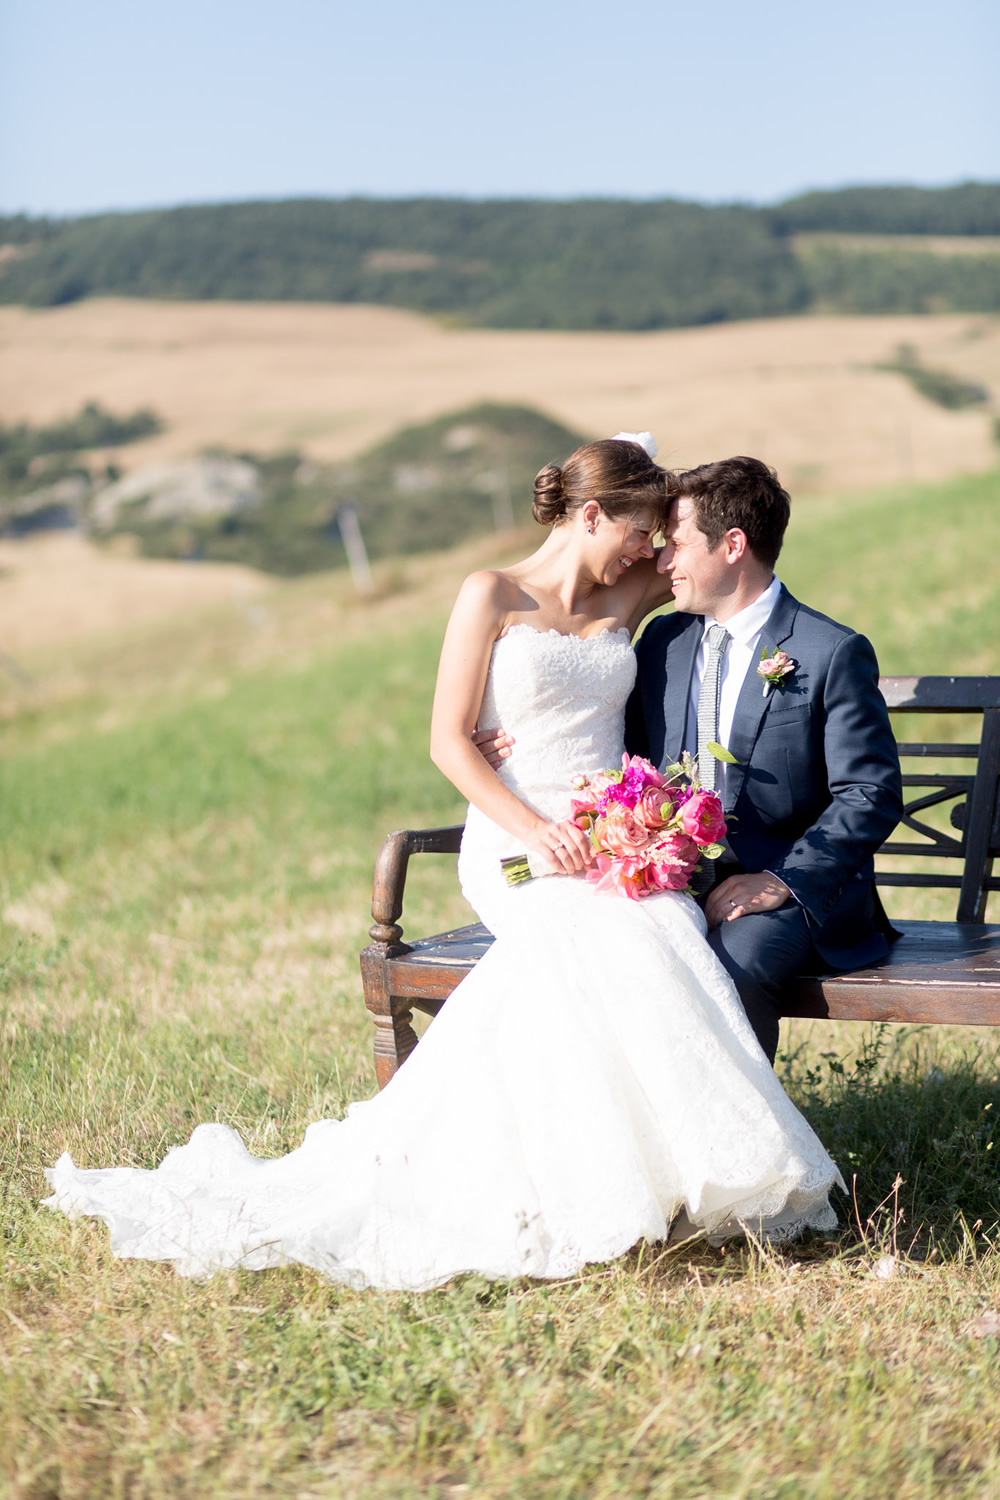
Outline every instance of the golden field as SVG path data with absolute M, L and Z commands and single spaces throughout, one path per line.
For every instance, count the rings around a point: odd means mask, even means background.
M 588 434 L 649 427 L 660 439 L 662 460 L 679 466 L 745 450 L 771 461 L 795 493 L 848 491 L 983 471 L 996 462 L 992 411 L 945 411 L 917 395 L 900 375 L 873 369 L 901 343 L 913 344 L 924 363 L 1000 389 L 1000 320 L 982 316 L 808 317 L 641 334 L 459 330 L 395 308 L 304 304 L 161 303 L 109 298 L 53 309 L 0 308 L 0 421 L 50 422 L 94 398 L 119 413 L 149 404 L 166 419 L 163 434 L 108 455 L 127 468 L 187 456 L 213 444 L 262 453 L 293 446 L 325 462 L 349 458 L 401 426 L 483 399 L 533 404 Z M 80 535 L 58 533 L 0 543 L 0 656 L 56 649 L 76 638 L 139 631 L 158 619 L 251 600 L 273 590 L 273 580 L 237 565 L 154 562 L 96 548 Z
M 191 454 L 213 444 L 263 453 L 293 446 L 324 462 L 349 458 L 403 425 L 484 399 L 534 405 L 590 435 L 648 428 L 659 437 L 662 461 L 682 467 L 734 452 L 751 452 L 774 464 L 793 491 L 834 491 L 983 471 L 995 462 L 991 414 L 983 410 L 947 412 L 920 398 L 900 375 L 872 369 L 902 343 L 913 344 L 923 362 L 1000 390 L 1000 320 L 983 315 L 794 318 L 647 333 L 505 331 L 456 328 L 395 308 L 314 304 L 198 304 L 106 299 L 49 309 L 0 308 L 0 421 L 46 421 L 72 413 L 92 398 L 119 412 L 150 404 L 168 424 L 164 434 L 116 453 L 116 461 L 130 467 Z

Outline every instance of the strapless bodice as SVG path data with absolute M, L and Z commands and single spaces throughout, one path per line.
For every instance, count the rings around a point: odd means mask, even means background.
M 516 741 L 512 755 L 499 772 L 508 787 L 533 805 L 541 798 L 548 816 L 562 815 L 570 800 L 572 775 L 620 764 L 623 747 L 624 707 L 635 680 L 636 667 L 627 629 L 584 638 L 551 631 L 542 633 L 527 625 L 516 625 L 494 644 L 478 727 L 502 726 Z
M 624 708 L 635 681 L 636 665 L 627 629 L 607 630 L 589 638 L 542 631 L 518 623 L 494 644 L 478 723 L 480 728 L 501 727 L 515 738 L 512 755 L 499 770 L 503 782 L 523 801 L 546 818 L 559 819 L 570 814 L 573 776 L 619 765 L 624 747 Z M 475 808 L 470 806 L 458 872 L 467 898 L 488 925 L 494 926 L 495 898 L 503 895 L 499 872 L 499 859 L 522 851 L 515 841 Z

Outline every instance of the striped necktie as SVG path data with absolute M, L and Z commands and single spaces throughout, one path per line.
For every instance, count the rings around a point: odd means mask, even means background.
M 697 755 L 701 784 L 706 790 L 715 790 L 717 786 L 718 761 L 707 748 L 709 742 L 718 742 L 720 685 L 722 659 L 731 637 L 722 625 L 714 625 L 708 631 L 709 655 L 700 689 L 697 711 Z

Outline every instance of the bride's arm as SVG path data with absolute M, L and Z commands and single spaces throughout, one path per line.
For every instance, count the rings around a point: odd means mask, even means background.
M 467 578 L 460 591 L 448 625 L 441 654 L 431 722 L 431 759 L 464 796 L 529 850 L 537 850 L 567 872 L 582 869 L 591 859 L 587 838 L 572 822 L 550 823 L 522 802 L 496 775 L 472 741 L 487 678 L 492 649 L 503 628 L 506 612 L 503 578 L 482 571 Z

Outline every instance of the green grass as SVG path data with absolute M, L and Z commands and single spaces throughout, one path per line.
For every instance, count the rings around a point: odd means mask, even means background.
M 2 701 L 0 924 L 0 1495 L 15 1497 L 453 1496 L 607 1500 L 620 1495 L 791 1497 L 1000 1495 L 998 1342 L 975 1327 L 984 1310 L 1000 1310 L 1000 1092 L 997 1037 L 984 1030 L 786 1025 L 782 1074 L 852 1183 L 839 1232 L 778 1254 L 748 1247 L 673 1253 L 651 1246 L 564 1283 L 493 1285 L 471 1276 L 428 1296 L 350 1292 L 297 1269 L 184 1283 L 165 1267 L 112 1260 L 102 1225 L 40 1211 L 41 1169 L 65 1148 L 81 1163 L 153 1164 L 203 1118 L 235 1124 L 253 1150 L 272 1155 L 298 1142 L 306 1122 L 374 1089 L 358 972 L 375 848 L 387 828 L 453 820 L 462 805 L 426 759 L 427 713 L 438 645 L 456 563 L 426 559 L 395 579 L 396 597 L 354 607 L 325 579 L 279 585 L 265 603 L 273 628 L 266 650 L 236 607 L 26 662 L 40 685 L 31 696 L 10 684 Z M 998 475 L 798 506 L 781 573 L 795 593 L 871 635 L 886 672 L 996 672 Z M 403 924 L 413 933 L 463 919 L 449 860 L 414 861 Z M 895 1256 L 889 1280 L 872 1274 L 884 1256 Z
M 834 617 L 845 620 L 868 635 L 876 647 L 882 672 L 890 675 L 935 674 L 971 675 L 1000 672 L 1000 648 L 994 623 L 1000 618 L 1000 576 L 991 559 L 1000 531 L 1000 474 L 995 472 L 938 485 L 898 487 L 842 499 L 808 499 L 797 504 L 778 571 L 793 593 Z

